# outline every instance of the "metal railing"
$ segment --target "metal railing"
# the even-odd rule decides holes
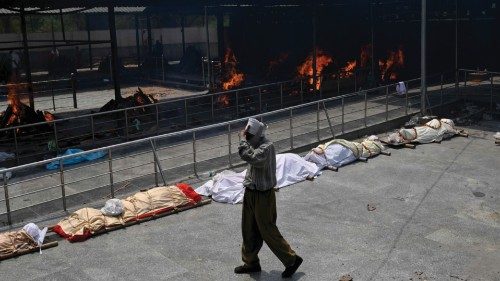
[[[76,77],[73,73],[70,78],[46,80],[32,82],[33,95],[36,108],[42,110],[55,110],[62,108],[71,108],[69,107],[77,108],[77,90]],[[0,107],[7,107],[8,104],[7,99],[7,94],[11,91],[15,91],[19,98],[28,100],[28,91],[27,93],[28,83],[18,83],[16,84],[6,84],[0,85],[0,92],[5,96],[4,101],[0,101]],[[61,96],[65,94],[69,94],[71,95]]]
[[[62,210],[67,211],[72,205],[77,206],[105,197],[112,197],[133,187],[164,184],[193,176],[202,176],[203,171],[217,170],[227,167],[233,167],[241,163],[237,155],[238,133],[245,125],[246,119],[240,117],[235,120],[164,134],[103,147],[68,156],[63,156],[0,170],[3,180],[3,198],[0,196],[0,206],[5,207],[0,214],[6,216],[10,225],[13,221],[12,213],[24,219],[26,215],[23,211],[30,210],[38,214]],[[418,112],[420,97],[419,89],[420,79],[405,81],[408,91],[402,95],[395,95],[396,85],[392,84],[371,89],[309,102],[284,108],[256,114],[255,117],[269,124],[268,137],[273,140],[278,152],[283,152],[350,132]],[[453,83],[445,86],[442,75],[437,83],[429,89],[429,102],[434,106],[438,106],[457,97]],[[69,167],[64,164],[64,160],[103,150],[107,154],[106,158]],[[45,165],[54,161],[59,163],[59,169],[51,172],[44,169]],[[9,172],[17,176],[7,180]],[[262,85],[254,89],[263,89]]]
[[[457,72],[456,87],[463,99],[469,98],[480,99],[484,102],[489,104],[488,109],[491,112],[496,109],[496,102],[498,99],[496,92],[500,90],[500,72],[465,69],[459,69]],[[462,89],[460,89],[459,85],[463,85]],[[495,78],[497,79],[495,84]]]

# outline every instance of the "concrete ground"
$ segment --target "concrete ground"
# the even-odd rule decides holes
[[[313,182],[306,181],[286,188],[277,193],[278,225],[284,236],[305,261],[292,280],[338,280],[343,274],[349,274],[356,280],[500,280],[500,231],[499,146],[495,146],[492,137],[494,130],[470,129],[471,137],[465,138],[457,137],[439,144],[418,145],[416,149],[391,149],[392,156],[379,156],[365,163],[359,162],[341,168],[339,172],[325,172]],[[280,280],[283,267],[266,245],[260,255],[263,271],[259,274],[238,276],[233,273],[233,268],[240,264],[240,249],[241,243],[240,224],[241,206],[215,203],[96,237],[82,243],[71,244],[62,240],[58,247],[46,250],[42,255],[35,253],[0,262],[1,280],[254,280]],[[368,203],[376,209],[371,211],[367,209]],[[42,223],[50,225],[53,221]]]

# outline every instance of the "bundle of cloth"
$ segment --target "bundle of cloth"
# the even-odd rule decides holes
[[[41,230],[34,223],[29,223],[20,230],[0,233],[0,257],[15,254],[22,251],[27,251],[34,250],[38,248],[41,250],[46,234],[47,228]]]
[[[139,192],[123,200],[112,199],[108,201],[103,209],[85,208],[79,209],[68,217],[60,221],[52,230],[62,237],[72,242],[84,241],[96,233],[105,230],[124,225],[127,223],[137,221],[171,211],[177,208],[195,204],[201,201],[201,196],[196,193],[188,184],[180,183],[173,186],[166,186],[153,188],[149,190]]]
[[[311,150],[304,158],[306,160],[315,164],[320,170],[326,168],[333,170],[335,170],[339,167],[346,165],[358,159],[364,160],[382,153],[389,154],[384,152],[386,149],[377,136],[373,135],[360,142],[349,141],[344,139],[335,139],[323,144],[319,145]]]
[[[413,128],[406,129],[404,128],[400,129],[393,133],[388,136],[386,141],[388,144],[395,145],[410,143],[421,143],[423,144],[435,142],[440,142],[444,139],[450,138],[457,134],[466,136],[466,134],[459,130],[455,129],[455,125],[453,121],[449,119],[433,119],[422,126],[417,126]]]
[[[245,190],[243,186],[243,183],[247,170],[238,173],[230,170],[225,170],[215,175],[211,180],[210,180],[195,190],[198,194],[206,196],[211,196],[214,201],[224,203],[236,204],[242,202]],[[303,181],[307,179],[311,179],[318,175],[320,169],[313,163],[307,161],[297,154],[290,153],[276,154],[276,175],[277,183],[276,188],[278,189]]]

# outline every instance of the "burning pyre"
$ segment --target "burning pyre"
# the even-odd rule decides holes
[[[8,89],[8,104],[7,109],[0,114],[0,128],[6,128],[29,124],[54,121],[55,119],[54,115],[49,112],[45,111],[35,110],[21,101],[17,93],[20,89],[20,84],[9,84]],[[26,128],[20,128],[16,129],[16,134],[21,134],[26,133],[32,129]],[[44,126],[37,126],[35,130],[41,131],[45,131],[51,128],[47,125],[48,126],[42,125]]]
[[[401,46],[395,51],[391,51],[393,50],[388,51],[388,56],[386,60],[379,60],[380,75],[382,81],[389,81],[387,80],[393,81],[397,80],[398,76],[398,72],[404,65],[404,53]]]
[[[123,98],[119,100],[111,99],[110,101],[100,108],[99,112],[103,112],[110,111],[114,110],[140,106],[152,104],[158,101],[151,95],[147,95],[143,92],[141,88],[138,87],[137,91],[133,95]],[[142,108],[133,110],[134,112],[137,111],[145,112],[150,109],[147,106]]]
[[[321,85],[321,79],[316,79],[316,85],[314,85],[314,81],[313,76],[314,73],[313,68],[313,54],[311,53],[301,65],[297,69],[299,77],[306,78],[308,79],[308,83],[312,86],[317,90],[319,90]],[[333,58],[331,56],[319,49],[316,49],[316,74],[319,78],[322,73],[324,68],[333,62]]]
[[[234,53],[231,48],[227,48],[226,52],[224,56],[224,77],[222,80],[222,90],[228,90],[240,86],[243,82],[246,76],[238,70],[237,67],[238,62]]]

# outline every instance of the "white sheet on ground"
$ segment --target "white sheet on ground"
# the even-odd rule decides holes
[[[336,167],[340,167],[348,164],[356,160],[356,156],[354,154],[351,149],[339,144],[331,144],[326,147],[324,154],[317,154],[312,151],[307,154],[304,159],[313,163],[317,165],[320,170],[330,165]]]
[[[212,196],[213,200],[218,202],[236,204],[242,202],[244,193],[243,181],[247,170],[237,173],[229,170],[225,170],[220,173],[216,174],[213,178],[195,190],[198,194],[206,196]],[[305,160],[297,154],[286,153],[276,155],[277,170],[276,172],[277,182],[277,188],[281,188],[303,181],[308,177],[312,177],[318,174],[320,170],[315,164]]]

